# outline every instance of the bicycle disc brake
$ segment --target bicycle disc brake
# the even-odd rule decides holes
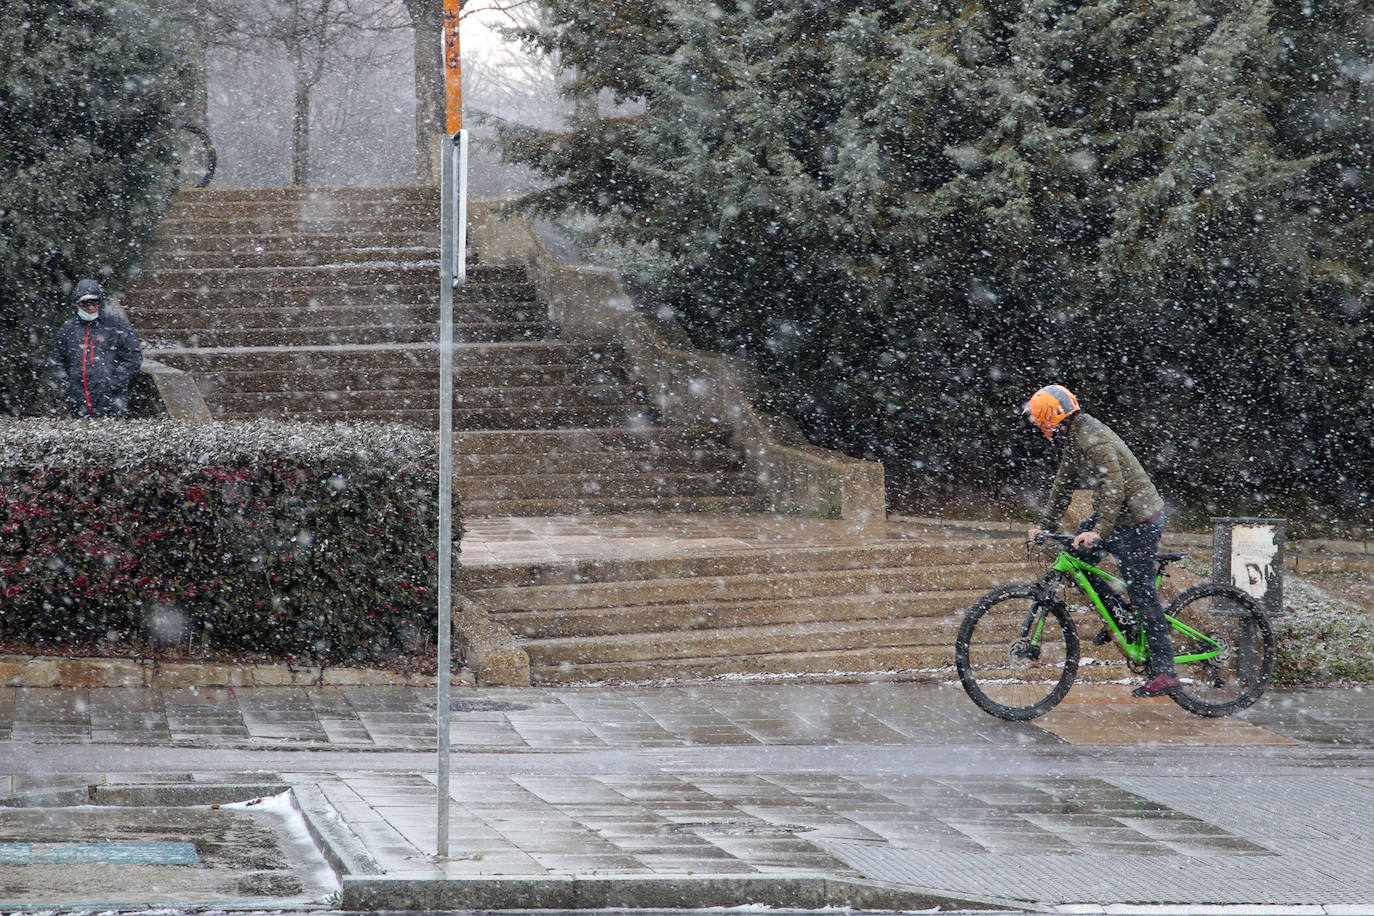
[[[1025,667],[1039,660],[1041,652],[1040,647],[1032,643],[1028,637],[1021,637],[1012,641],[1008,650],[1009,660],[1011,667]]]

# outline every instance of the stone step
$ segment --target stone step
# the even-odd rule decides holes
[[[180,228],[200,226],[202,231],[208,231],[227,222],[253,221],[273,224],[287,228],[303,223],[327,222],[337,227],[337,234],[345,238],[359,232],[371,231],[378,223],[399,220],[425,221],[436,230],[440,227],[440,208],[435,204],[413,201],[379,199],[329,202],[262,202],[217,206],[203,205],[174,207],[163,223]]]
[[[505,431],[468,431],[454,433],[454,453],[470,456],[541,456],[562,453],[621,453],[634,460],[646,453],[674,452],[725,449],[730,447],[730,430],[717,426],[659,426],[638,429],[612,428],[597,428],[523,431],[516,433]]]
[[[501,430],[576,429],[591,426],[653,426],[657,418],[648,410],[624,410],[597,407],[581,409],[529,410],[453,411],[453,426],[455,430]],[[351,409],[326,403],[316,403],[298,413],[286,408],[275,411],[255,412],[226,409],[211,402],[208,406],[215,419],[230,420],[250,419],[258,416],[305,422],[368,422],[399,423],[427,429],[438,429],[438,410],[405,408],[389,409]],[[556,501],[550,501],[550,512],[535,514],[559,514]]]
[[[1015,538],[951,538],[938,540],[908,540],[845,546],[776,548],[764,550],[734,550],[708,554],[579,560],[542,564],[495,564],[471,568],[465,572],[465,587],[473,590],[488,589],[494,595],[529,586],[569,586],[627,582],[641,583],[665,580],[690,588],[692,582],[710,582],[710,588],[730,589],[723,579],[740,576],[768,576],[779,578],[797,574],[859,571],[865,575],[864,590],[869,590],[870,574],[880,576],[886,571],[953,565],[975,567],[993,565],[1023,573],[1020,578],[1005,578],[1003,582],[1036,580],[1045,568],[1043,560],[1028,561],[1021,543]]]
[[[257,243],[247,250],[209,251],[188,250],[177,247],[176,240],[166,240],[152,260],[145,265],[145,273],[156,276],[174,271],[193,273],[240,268],[255,270],[286,268],[295,266],[316,268],[331,265],[386,263],[406,265],[421,265],[437,269],[439,250],[429,245],[395,246],[356,246],[351,239],[333,239],[333,246],[296,247],[293,239],[283,237],[270,250]]]
[[[642,498],[569,498],[560,496],[541,499],[517,500],[495,500],[471,499],[462,501],[462,512],[469,517],[530,517],[558,515],[677,514],[683,513],[728,515],[756,513],[769,511],[763,499],[757,496],[739,497],[714,496],[704,497],[681,496]]]
[[[220,370],[210,376],[218,387],[239,392],[271,391],[278,392],[307,391],[416,390],[428,389],[438,392],[438,367],[416,367],[407,365],[387,368],[266,369]],[[537,367],[510,373],[489,369],[466,368],[454,370],[454,390],[534,387],[539,388],[562,388],[626,384],[626,379],[613,367],[552,366]]]
[[[257,411],[274,412],[304,412],[315,409],[364,410],[414,409],[437,410],[440,395],[436,388],[393,389],[241,391],[202,381],[203,393],[212,406],[238,413]],[[560,389],[472,389],[454,392],[454,416],[479,412],[502,413],[524,411],[550,413],[558,411],[576,412],[601,411],[616,415],[650,409],[642,391],[628,386],[616,385]]]
[[[830,677],[888,672],[912,672],[953,677],[953,655],[950,647],[920,645],[813,651],[765,653],[722,657],[688,658],[597,664],[562,664],[551,666],[530,666],[531,681],[534,685],[657,682],[665,679],[696,680],[737,676],[762,676],[777,677],[817,675]]]
[[[439,196],[437,190],[423,189],[418,193],[397,189],[357,188],[336,188],[332,189],[310,189],[307,193],[293,197],[247,193],[234,195],[182,197],[175,203],[169,214],[170,218],[186,219],[252,215],[274,216],[325,215],[348,216],[359,222],[366,222],[373,214],[412,210],[432,213],[437,222],[439,215]],[[242,189],[255,191],[264,189]]]
[[[258,187],[246,188],[218,187],[198,189],[184,189],[178,194],[176,207],[193,207],[197,205],[209,205],[218,210],[224,207],[240,203],[257,206],[288,202],[313,201],[358,201],[439,202],[439,190],[429,185],[365,186],[342,185],[305,187],[291,186],[263,188]]]
[[[139,330],[150,335],[174,331],[214,329],[381,326],[426,325],[438,330],[439,308],[437,301],[419,304],[385,303],[356,306],[338,306],[324,303],[302,307],[268,308],[248,306],[229,309],[197,308],[140,308],[137,313]],[[548,323],[547,309],[532,301],[528,302],[455,302],[454,319],[456,326]]]
[[[170,343],[179,347],[214,348],[271,347],[322,347],[326,346],[410,343],[437,343],[438,328],[431,324],[300,327],[209,327],[198,330],[182,329],[139,329],[140,338],[158,344]],[[545,322],[517,323],[465,322],[454,326],[454,336],[470,342],[499,342],[557,339],[558,328]]]
[[[895,647],[916,646],[942,649],[952,664],[954,637],[960,621],[956,613],[937,618],[904,618],[881,620],[845,620],[622,635],[611,637],[582,637],[522,640],[521,645],[529,654],[531,670],[564,670],[586,665],[600,666],[711,658],[727,659],[784,653],[821,653],[839,651],[872,651],[876,647],[890,650]]]
[[[565,484],[589,477],[599,478],[619,474],[671,474],[689,472],[722,474],[743,472],[744,466],[738,453],[727,449],[710,450],[633,452],[575,452],[559,451],[541,455],[481,454],[465,454],[455,446],[454,465],[456,474],[472,481],[473,485],[484,485],[484,481],[518,476],[549,478],[551,486],[559,482],[552,479],[561,477]]]
[[[394,344],[288,347],[160,348],[149,354],[166,363],[197,375],[261,370],[366,369],[416,368],[433,366],[437,373],[438,351],[436,345]],[[618,349],[612,346],[551,341],[533,341],[517,343],[478,343],[457,345],[454,352],[455,374],[472,367],[492,370],[507,367],[524,369],[563,366],[618,366],[621,357]]]
[[[438,250],[426,247],[370,249],[354,248],[341,250],[322,245],[318,248],[277,248],[257,252],[229,251],[181,251],[161,253],[140,280],[140,287],[147,289],[198,289],[203,285],[195,281],[197,277],[219,275],[244,267],[249,271],[242,276],[254,279],[271,278],[269,271],[291,270],[302,276],[314,276],[334,266],[353,267],[382,273],[387,280],[387,269],[374,266],[380,264],[395,264],[409,272],[418,272],[438,286]],[[530,280],[524,267],[488,266],[470,266],[465,283],[455,289],[454,301],[489,298],[477,288],[490,285],[509,286],[527,286]]]
[[[739,676],[779,677],[816,675],[831,676],[897,673],[950,680],[956,678],[951,637],[946,645],[937,639],[916,644],[786,652],[759,651],[751,654],[579,664],[564,663],[531,667],[531,682],[538,685],[614,682],[655,682],[665,680],[697,680]],[[1078,672],[1077,683],[1117,683],[1132,675],[1119,655],[1092,656],[1095,649],[1087,644]]]
[[[419,369],[438,371],[438,352],[435,344],[378,344],[372,345],[285,348],[281,347],[229,347],[217,348],[167,347],[145,350],[145,355],[200,378],[215,376],[229,377],[237,374],[263,371],[300,372],[349,369],[366,370]]]
[[[268,236],[298,233],[331,234],[341,240],[346,240],[359,224],[358,208],[341,209],[312,208],[307,211],[284,209],[279,212],[264,212],[255,208],[244,212],[213,215],[188,211],[181,214],[174,213],[161,222],[160,231],[166,238],[195,234],[245,236]],[[439,215],[436,209],[409,207],[366,216],[366,233],[425,232],[438,233]]]
[[[624,350],[615,343],[585,343],[558,340],[514,343],[460,344],[454,350],[455,369],[474,366],[489,367],[539,367],[565,365],[594,367],[599,366],[622,367],[625,360]]]
[[[303,287],[398,285],[429,283],[437,286],[439,262],[437,258],[428,262],[393,262],[377,260],[357,262],[261,267],[237,267],[192,269],[172,268],[146,270],[139,283],[142,288],[153,291],[195,290],[202,295],[208,290],[251,288],[281,290]]]
[[[934,592],[893,592],[876,595],[854,594],[757,601],[703,600],[673,605],[668,612],[662,605],[623,606],[570,610],[554,614],[526,611],[507,612],[498,619],[516,635],[531,640],[736,628],[831,621],[945,617],[962,614],[989,589]]]
[[[437,277],[408,278],[405,282],[383,282],[368,284],[319,284],[311,286],[271,287],[240,286],[231,288],[188,287],[183,289],[159,289],[141,286],[130,292],[122,301],[136,325],[142,309],[196,309],[201,308],[224,309],[250,308],[294,309],[324,306],[370,306],[433,302],[437,306],[439,295]],[[514,283],[491,283],[466,285],[454,303],[505,302],[527,302],[535,297],[533,285]]]
[[[590,581],[579,584],[559,584],[481,589],[476,582],[465,579],[465,594],[497,617],[505,611],[560,613],[570,610],[648,605],[673,606],[693,601],[737,601],[793,599],[860,594],[876,595],[894,591],[913,592],[987,590],[998,584],[1033,581],[1043,569],[1033,569],[1023,563],[966,563],[962,565],[914,566],[892,568],[773,572],[710,576],[618,581]]]
[[[476,477],[462,476],[460,492],[473,494],[488,502],[547,498],[555,496],[571,499],[697,498],[751,496],[758,492],[757,482],[744,475],[715,473],[635,473],[624,470],[595,477],[583,474],[534,476]]]
[[[165,225],[160,227],[154,254],[154,259],[186,257],[230,258],[268,256],[279,251],[284,258],[318,255],[329,258],[337,250],[397,250],[420,249],[437,252],[439,247],[439,227],[397,231],[376,231],[372,226],[364,224],[345,236],[335,232],[309,232],[293,229],[270,233],[257,232],[236,234],[227,232],[209,233],[196,231],[194,223],[186,223],[180,231],[172,231]],[[477,265],[469,264],[470,273]],[[229,266],[224,264],[208,266]]]

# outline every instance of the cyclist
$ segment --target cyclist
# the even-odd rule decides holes
[[[1117,434],[1106,425],[1081,409],[1073,393],[1061,385],[1049,385],[1038,390],[1023,407],[1023,413],[1059,450],[1059,465],[1040,527],[1027,530],[1028,539],[1043,531],[1056,532],[1076,488],[1093,490],[1093,514],[1081,525],[1072,545],[1078,549],[1104,548],[1117,559],[1132,607],[1141,619],[1150,653],[1147,682],[1131,692],[1136,697],[1153,697],[1169,694],[1181,684],[1174,670],[1170,629],[1156,591],[1157,551],[1165,522],[1164,503],[1144,469]]]

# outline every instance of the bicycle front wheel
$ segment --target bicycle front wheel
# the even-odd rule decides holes
[[[1206,583],[1186,590],[1172,602],[1166,612],[1170,618],[1176,670],[1183,684],[1171,694],[1175,702],[1190,713],[1211,717],[1229,715],[1252,705],[1264,691],[1272,675],[1276,657],[1276,648],[1270,622],[1253,597],[1236,587],[1221,583]]]
[[[1039,604],[1039,589],[1029,586],[1008,586],[994,590],[979,600],[966,614],[956,638],[955,651],[956,666],[965,691],[982,710],[1004,719],[1024,721],[1043,715],[1059,703],[1071,688],[1078,668],[1080,646],[1078,635],[1066,608],[1060,603]]]

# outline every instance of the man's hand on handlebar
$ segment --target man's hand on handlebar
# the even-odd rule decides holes
[[[1057,543],[1066,548],[1084,551],[1090,551],[1102,548],[1102,539],[1096,531],[1086,531],[1074,536],[1058,534],[1039,528],[1033,527],[1027,530],[1026,537],[1028,543],[1041,544],[1047,542]]]
[[[1101,538],[1099,534],[1091,529],[1080,533],[1075,537],[1072,543],[1075,549],[1084,550],[1089,550],[1099,546],[1101,542]]]

